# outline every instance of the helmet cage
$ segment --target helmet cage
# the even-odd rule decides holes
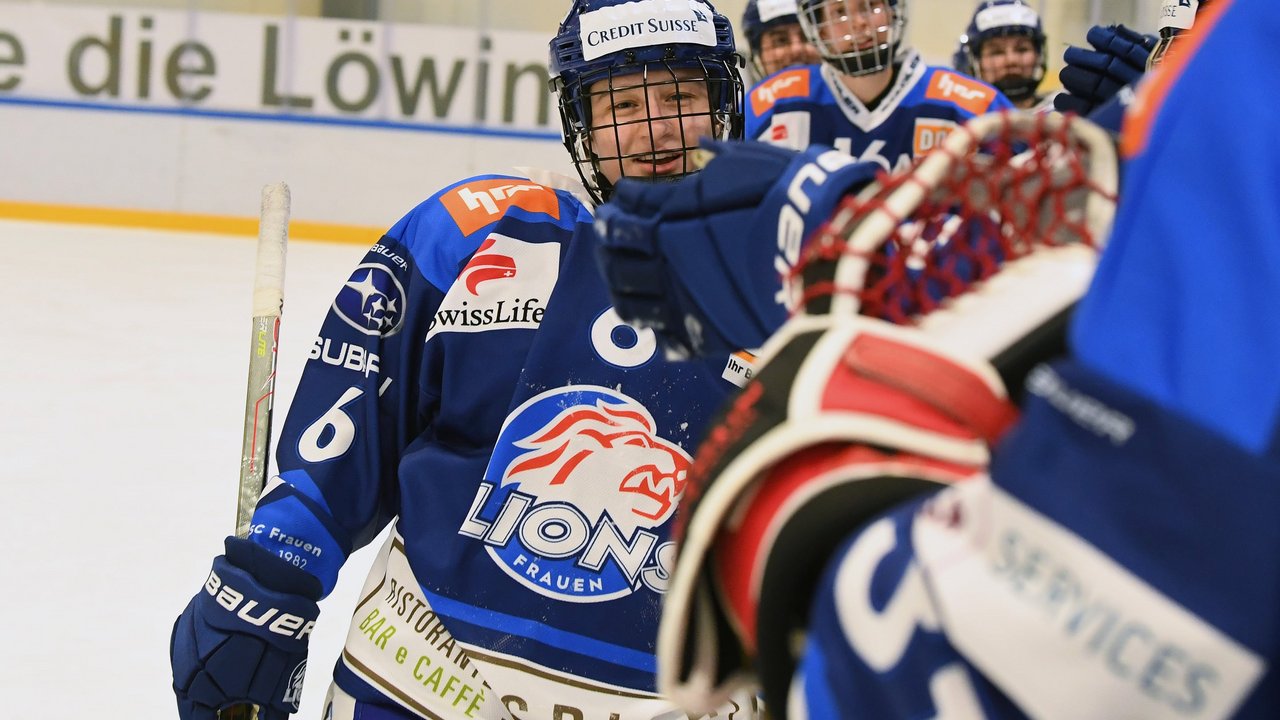
[[[599,73],[578,76],[568,83],[560,76],[552,82],[561,99],[559,106],[565,145],[586,188],[596,203],[605,203],[614,188],[602,168],[614,162],[625,177],[628,164],[638,162],[651,164],[655,174],[641,177],[675,180],[697,171],[692,156],[699,144],[699,137],[685,135],[688,121],[699,116],[707,116],[713,139],[722,140],[741,138],[742,127],[743,85],[735,66],[722,60],[700,59],[690,62],[666,61],[609,66]],[[671,122],[680,136],[679,148],[657,148],[654,139],[659,134],[650,127],[648,147],[630,152],[623,152],[622,135],[630,125]],[[645,112],[624,120],[592,117],[592,98],[609,95],[606,107],[614,107],[613,95],[638,88],[643,90]],[[681,88],[696,84],[704,85],[708,102],[706,109],[686,107],[682,102],[674,113],[651,107],[651,97],[668,95],[685,96]],[[601,155],[592,139],[592,134],[611,131],[614,136],[613,147],[619,148],[615,154]],[[676,171],[657,175],[658,166],[667,162],[678,153],[682,164]],[[681,77],[677,70],[696,69],[694,76]]]
[[[575,0],[550,46],[551,89],[557,96],[564,142],[591,197],[598,203],[606,201],[613,188],[602,170],[602,161],[622,163],[625,157],[597,157],[591,135],[612,126],[617,141],[621,126],[591,118],[591,98],[602,93],[613,93],[643,85],[646,108],[645,119],[636,122],[671,121],[676,115],[653,116],[649,90],[671,84],[672,92],[689,83],[705,82],[709,109],[697,110],[682,107],[678,115],[686,119],[696,115],[710,115],[713,136],[717,139],[740,139],[743,125],[743,84],[738,69],[744,62],[735,49],[733,30],[727,18],[716,11],[707,0],[689,0],[689,7],[702,30],[699,39],[626,47],[587,58],[581,34],[583,16],[613,6],[639,6],[644,3],[627,0]],[[647,154],[656,168],[664,161],[652,146]],[[698,138],[681,138],[683,147],[696,149]],[[693,77],[678,77],[677,70],[694,69]],[[696,170],[688,167],[679,175],[663,174],[664,180]],[[682,122],[676,124],[683,135],[686,125]]]
[[[798,17],[805,34],[824,61],[850,76],[873,74],[891,67],[895,60],[904,37],[906,21],[906,0],[800,0]],[[855,37],[854,31],[861,28],[861,37]],[[861,23],[855,23],[855,18],[860,18]]]

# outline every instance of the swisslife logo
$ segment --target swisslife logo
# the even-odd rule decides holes
[[[535,328],[540,325],[547,301],[558,279],[560,246],[555,243],[531,243],[498,234],[491,234],[462,269],[432,318],[426,337],[428,341],[437,334],[447,332],[471,333],[502,329]]]
[[[538,594],[569,602],[592,603],[623,597],[645,588],[665,593],[675,547],[659,531],[672,518],[686,485],[691,459],[681,447],[658,436],[654,419],[646,408],[632,398],[609,388],[583,385],[557,388],[532,397],[510,414],[500,434],[489,465],[459,534],[482,541],[491,559],[513,579]]]

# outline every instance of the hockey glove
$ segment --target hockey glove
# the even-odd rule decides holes
[[[1086,116],[1117,93],[1124,86],[1134,84],[1145,72],[1147,58],[1156,45],[1156,36],[1140,34],[1121,25],[1108,26],[1094,26],[1088,32],[1086,38],[1094,50],[1071,46],[1064,53],[1065,66],[1058,75],[1065,91],[1055,97],[1054,104],[1057,110]]]
[[[990,364],[960,357],[915,330],[859,316],[795,334],[724,412],[697,454],[694,476],[682,502],[680,548],[660,627],[658,657],[660,690],[693,711],[715,706],[735,687],[761,681],[766,701],[780,718],[794,664],[792,636],[804,628],[809,604],[824,563],[842,539],[863,522],[902,501],[975,476],[987,466],[989,446],[1014,422],[1018,413]],[[742,666],[742,658],[754,658],[754,669]]]
[[[226,555],[216,558],[206,582],[176,621],[171,640],[171,661],[179,714],[181,720],[216,720],[220,708],[247,703],[259,706],[259,720],[284,720],[298,709],[305,670],[308,641],[319,611],[320,582],[309,574],[289,564],[249,540],[231,537],[225,541]]]
[[[874,179],[876,165],[856,162],[844,153],[816,146],[800,153],[762,143],[706,143],[716,157],[701,171],[672,184],[620,180],[611,201],[597,209],[598,261],[619,315],[626,321],[654,329],[670,356],[684,357],[758,348],[787,318],[794,300],[783,279],[799,257],[802,240],[829,216],[842,195]]]

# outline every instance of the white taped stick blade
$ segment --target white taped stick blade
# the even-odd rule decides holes
[[[290,190],[286,183],[281,182],[264,186],[262,196],[252,313],[254,317],[278,316],[282,309],[285,253],[287,240],[290,209]]]

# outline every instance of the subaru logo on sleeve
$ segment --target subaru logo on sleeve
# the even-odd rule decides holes
[[[405,310],[405,292],[399,280],[385,266],[375,263],[366,263],[359,265],[339,292],[333,304],[333,311],[351,326],[368,335],[392,336],[399,331]]]
[[[525,402],[510,414],[499,437],[481,486],[459,534],[481,540],[493,561],[512,578],[541,595],[572,602],[599,602],[625,596],[642,588],[665,593],[675,547],[662,529],[672,518],[687,481],[691,459],[683,449],[657,435],[655,421],[644,406],[615,390],[596,386],[574,386],[549,390]]]

